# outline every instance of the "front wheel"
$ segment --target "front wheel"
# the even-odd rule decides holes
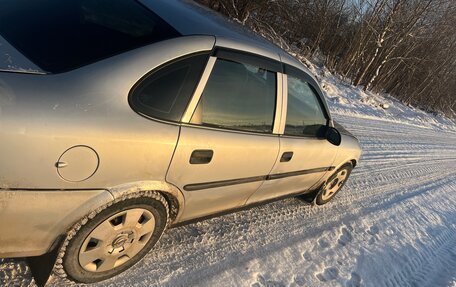
[[[339,169],[328,179],[326,183],[319,192],[316,197],[315,202],[317,205],[321,205],[325,204],[335,197],[336,194],[341,190],[348,178],[353,168],[351,164],[345,164]]]
[[[108,206],[89,221],[84,220],[85,224],[81,225],[72,238],[68,240],[62,263],[66,276],[75,282],[92,283],[110,278],[126,270],[140,260],[157,242],[165,229],[168,218],[168,208],[166,200],[157,192],[153,192],[144,196],[126,199]]]

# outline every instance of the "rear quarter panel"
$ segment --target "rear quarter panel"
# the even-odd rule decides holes
[[[152,180],[163,181],[179,135],[179,126],[148,119],[134,112],[128,104],[128,94],[135,83],[150,71],[171,59],[199,51],[211,50],[215,41],[213,37],[205,36],[194,36],[165,41],[132,51],[68,73],[53,75],[32,75],[5,73],[0,73],[0,188],[41,188],[71,189],[84,188],[104,188],[144,180]],[[59,177],[55,165],[62,153],[69,148],[78,145],[86,145],[95,150],[99,158],[99,168],[92,177],[82,182],[68,182]]]
[[[51,191],[18,190],[2,191],[0,190],[0,230],[2,231],[0,237],[0,258],[30,256],[36,256],[41,255],[47,252],[55,242],[58,236],[67,232],[69,228],[87,214],[101,205],[105,204],[112,200],[111,194],[104,190],[64,191],[55,190]]]

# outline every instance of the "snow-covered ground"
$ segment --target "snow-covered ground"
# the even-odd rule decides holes
[[[359,138],[364,151],[361,162],[340,194],[330,203],[321,207],[312,207],[297,199],[288,199],[178,228],[169,230],[154,249],[138,264],[123,274],[97,286],[351,286],[456,286],[456,125],[447,119],[430,115],[402,104],[391,98],[362,91],[342,82],[324,70],[311,65],[311,69],[319,76],[335,119]],[[19,260],[0,260],[0,285],[34,286],[27,263]],[[60,285],[65,283],[51,278],[51,285]]]

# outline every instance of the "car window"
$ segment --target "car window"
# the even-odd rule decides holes
[[[151,117],[177,122],[181,120],[183,114],[199,81],[209,56],[208,54],[197,54],[174,61],[161,67],[142,80],[132,92],[130,98],[130,104],[134,110]]]
[[[285,135],[304,136],[309,136],[320,137],[324,126],[325,128],[327,122],[320,103],[318,100],[317,96],[313,89],[306,81],[294,76],[288,75],[288,93],[287,116],[285,131]]]
[[[272,133],[276,98],[276,73],[253,65],[228,60],[218,59],[215,64],[202,95],[196,110],[192,118],[191,123],[209,126],[236,130],[267,133]]]
[[[43,0],[39,1],[21,0],[2,0],[0,12],[0,33],[11,45],[44,71],[55,73],[71,70],[117,54],[156,42],[180,36],[178,32],[156,14],[136,1],[112,0]]]

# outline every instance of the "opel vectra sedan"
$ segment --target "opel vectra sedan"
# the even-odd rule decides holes
[[[304,196],[317,205],[325,204],[337,194],[358,162],[361,152],[358,140],[340,126],[336,127],[317,81],[301,63],[276,46],[190,1],[124,0],[48,0],[44,1],[2,0],[0,12],[0,258],[39,256],[58,249],[55,272],[77,282],[89,283],[104,280],[122,272],[140,260],[156,243],[166,228],[219,213],[287,196]]]

